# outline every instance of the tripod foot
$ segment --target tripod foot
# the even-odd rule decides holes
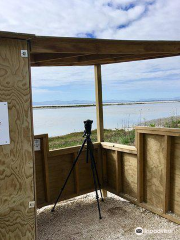
[[[104,199],[102,197],[101,201],[104,202]]]
[[[51,212],[54,212],[56,210],[53,208],[52,207]]]
[[[100,219],[102,219],[101,215],[99,218]]]

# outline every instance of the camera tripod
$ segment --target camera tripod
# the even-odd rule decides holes
[[[73,163],[72,167],[62,187],[55,203],[51,211],[52,212],[56,211],[55,210],[56,205],[60,198],[65,187],[72,172],[79,158],[86,143],[87,143],[86,156],[86,163],[88,163],[89,157],[90,156],[91,167],[94,183],[94,188],[95,190],[97,203],[99,215],[99,219],[102,219],[101,213],[99,200],[98,189],[98,187],[100,192],[101,198],[101,199],[104,203],[103,195],[102,197],[101,185],[99,179],[98,172],[96,166],[96,164],[93,153],[93,148],[94,150],[93,144],[90,137],[91,133],[91,126],[93,121],[89,120],[85,121],[84,120],[85,129],[83,137],[85,137],[85,138],[81,147],[76,158]]]

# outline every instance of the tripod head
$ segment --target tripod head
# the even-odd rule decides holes
[[[84,121],[84,125],[85,129],[84,132],[83,137],[86,137],[91,135],[91,130],[93,121],[88,119],[89,120]]]

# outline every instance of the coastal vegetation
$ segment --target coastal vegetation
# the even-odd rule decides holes
[[[110,142],[129,145],[134,145],[135,143],[135,130],[133,129],[128,130],[126,129],[104,129],[104,139],[106,142]],[[49,139],[49,146],[50,150],[56,149],[73,146],[80,145],[82,144],[83,138],[83,132],[74,132],[76,133],[71,133],[63,136],[51,137]],[[140,125],[142,125],[152,127],[161,127],[176,128],[180,128],[180,117],[178,116],[174,116],[176,117],[172,117],[166,118],[153,120],[146,122]],[[93,130],[92,133],[91,138],[93,142],[96,142],[97,140],[96,130]]]
[[[53,137],[49,138],[49,146],[50,150],[66,147],[78,145],[81,145],[83,140],[83,132],[74,132],[76,133],[71,133],[63,136]],[[135,133],[135,131],[133,130],[127,131],[123,129],[117,129],[113,130],[109,129],[104,129],[104,137],[105,141],[110,142],[125,144],[134,145]],[[93,142],[97,142],[97,132],[98,131],[94,130],[92,132],[91,138]]]

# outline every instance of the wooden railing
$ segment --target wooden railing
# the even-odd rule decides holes
[[[157,128],[141,127],[136,127],[136,146],[129,146],[105,142],[97,143],[93,144],[95,148],[94,153],[103,189],[122,197],[138,205],[180,224],[180,129]],[[55,199],[72,165],[73,160],[77,154],[80,146],[66,148],[50,151],[48,149],[48,135],[41,135],[34,137],[41,140],[41,150],[35,152],[36,160],[36,178],[37,202],[39,207],[52,203]],[[94,190],[90,164],[86,164],[85,159],[85,153],[84,151],[66,188],[62,199],[66,199],[86,193],[90,192]]]

